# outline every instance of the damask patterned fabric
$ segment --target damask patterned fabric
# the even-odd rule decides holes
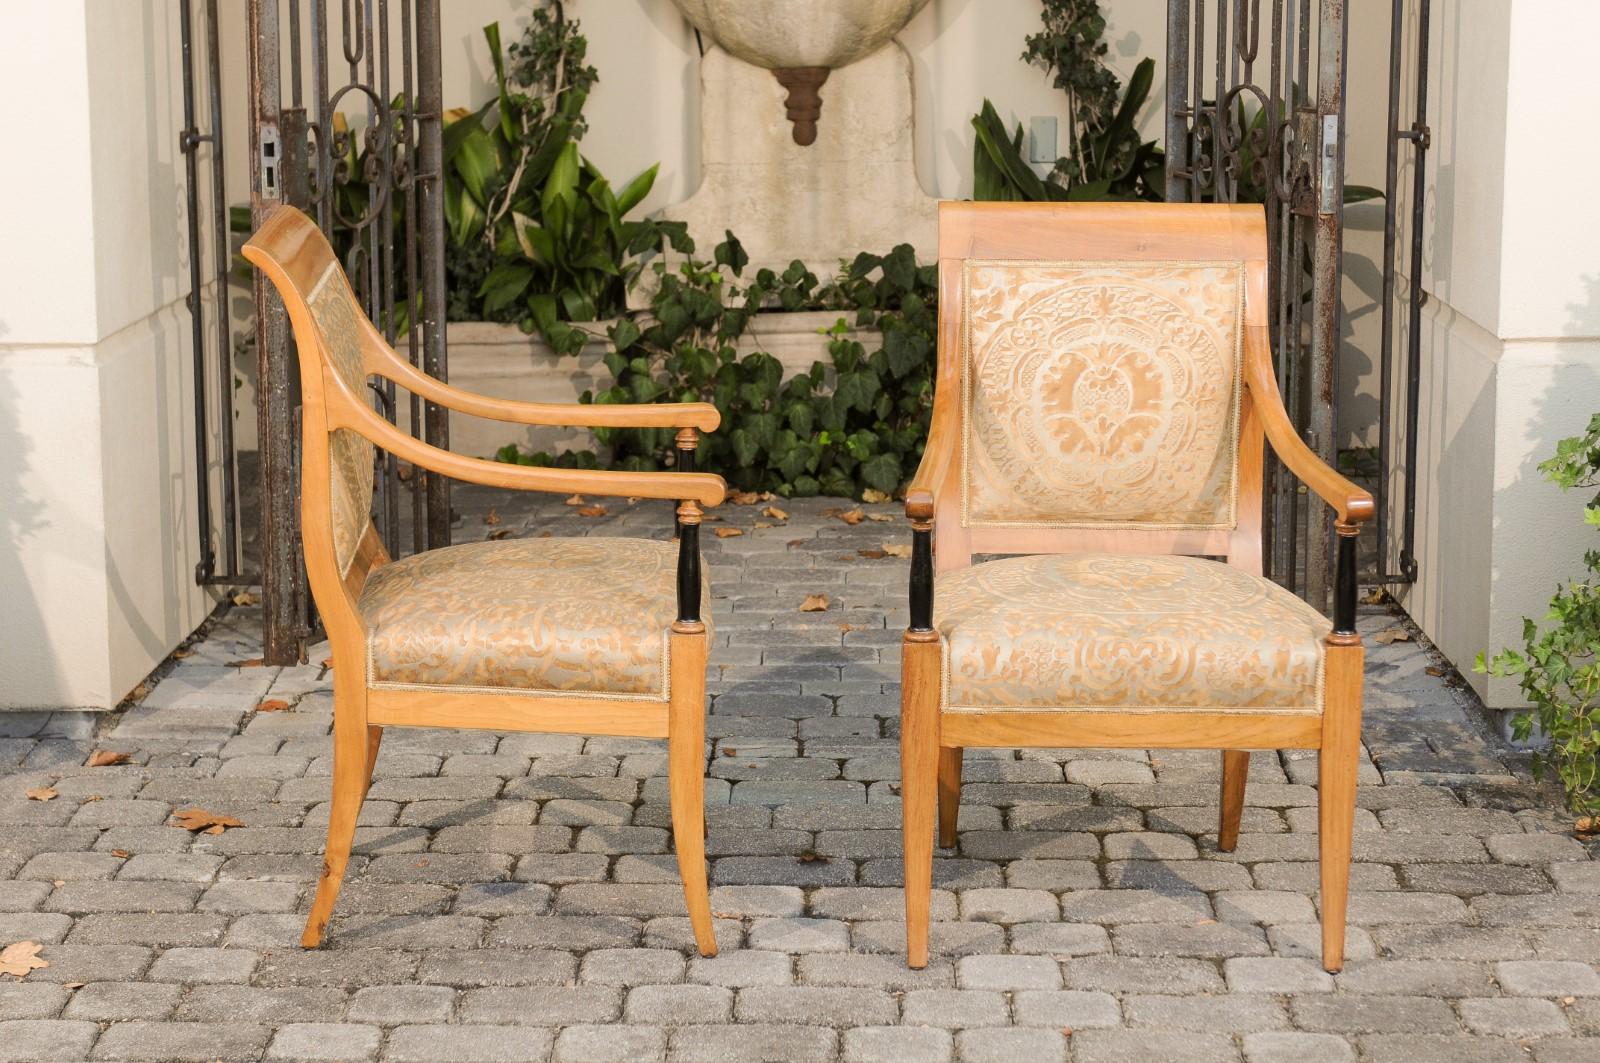
[[[445,687],[515,694],[603,696],[667,700],[669,630],[676,616],[676,545],[647,539],[597,538],[512,539],[458,545],[417,554],[375,569],[363,591],[358,605],[368,632],[368,683],[378,686]],[[709,591],[702,596],[702,616],[710,633]]]
[[[347,571],[370,522],[374,480],[374,446],[358,434],[344,429],[333,432],[330,439],[332,516],[335,554],[341,576]],[[353,394],[364,399],[366,390],[354,297],[336,264],[331,263],[310,294],[308,306],[324,336],[328,360]]]
[[[1201,529],[1235,526],[1243,275],[1241,263],[1049,263],[969,260],[964,274],[962,518],[967,525],[1102,526],[1130,525]]]
[[[1299,598],[1270,581],[1218,562],[1183,556],[1049,555],[1001,559],[942,574],[935,581],[935,621],[944,651],[944,705],[948,711],[1003,708],[1048,711],[1192,709],[1213,712],[1321,713],[1325,638],[1332,624]]]

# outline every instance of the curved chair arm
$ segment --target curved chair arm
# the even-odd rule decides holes
[[[1370,520],[1375,512],[1372,496],[1330,467],[1304,443],[1290,421],[1272,370],[1264,326],[1246,329],[1245,377],[1267,440],[1281,461],[1310,489],[1335,510],[1339,523],[1349,525]]]
[[[930,419],[929,434],[919,466],[906,490],[905,511],[908,518],[915,522],[930,522],[934,520],[937,497],[944,484],[958,447],[959,420],[952,389],[937,389]]]
[[[693,501],[703,506],[716,506],[724,500],[727,485],[719,475],[704,473],[630,472],[528,467],[474,458],[433,447],[399,430],[366,405],[352,398],[337,373],[325,367],[323,374],[328,395],[329,429],[351,429],[381,448],[432,472],[485,486],[565,494],[587,492],[593,494]]]
[[[369,321],[362,317],[364,372],[388,379],[426,400],[465,414],[505,422],[537,425],[624,428],[693,428],[703,432],[712,432],[720,425],[720,412],[710,403],[623,404],[535,403],[495,398],[460,389],[428,375],[397,354]]]

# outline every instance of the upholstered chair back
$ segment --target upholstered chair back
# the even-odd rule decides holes
[[[963,262],[962,413],[962,517],[967,525],[1030,525],[1060,527],[1139,526],[1192,529],[1230,529],[1236,524],[1243,275],[1240,262],[1037,262],[970,259]]]
[[[1230,557],[1252,569],[1260,549],[1261,434],[1244,381],[1246,347],[1266,342],[1265,224],[1260,208],[1189,204],[1141,211],[1124,204],[1029,205],[945,202],[940,207],[940,314],[938,404],[951,412],[960,440],[941,479],[937,565],[941,571],[964,566],[976,554],[1071,552],[1180,553]]]
[[[370,524],[374,484],[374,446],[363,437],[347,428],[333,431],[329,439],[331,515],[334,553],[341,577],[347,573]],[[331,259],[307,296],[307,306],[321,336],[323,357],[354,397],[366,401],[366,378],[360,344],[358,303],[336,261]]]

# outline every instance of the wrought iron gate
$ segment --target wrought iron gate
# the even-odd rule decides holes
[[[1336,358],[1339,340],[1347,13],[1344,0],[1212,0],[1168,0],[1167,199],[1175,201],[1263,202],[1271,247],[1269,282],[1273,344],[1278,377],[1290,415],[1311,448],[1332,465],[1337,460],[1334,418]],[[1314,496],[1300,494],[1295,481],[1270,462],[1266,484],[1267,573],[1324,609],[1328,594],[1331,528]]]
[[[405,354],[431,376],[446,377],[444,227],[442,188],[440,0],[338,0],[338,48],[330,65],[330,21],[327,0],[309,0],[304,30],[301,0],[250,0],[248,10],[252,229],[280,202],[311,213],[332,241],[368,313],[394,344],[403,332]],[[258,364],[262,518],[261,553],[266,662],[281,664],[302,658],[316,625],[298,544],[298,375],[283,304],[272,287],[256,274],[254,284]],[[401,500],[409,490],[412,551],[448,544],[450,522],[447,480],[419,469],[405,482],[394,457],[380,452],[374,521],[392,557],[401,555]],[[446,411],[412,395],[406,417],[410,433],[443,448],[449,444]],[[374,406],[394,423],[400,420],[394,384],[373,385]],[[364,111],[365,126],[354,129],[345,117],[350,110]],[[391,9],[398,10],[399,47],[393,48]]]

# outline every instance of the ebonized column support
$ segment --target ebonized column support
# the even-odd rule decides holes
[[[909,631],[914,633],[931,634],[933,630],[932,616],[933,604],[932,521],[912,521],[913,547],[910,572],[909,595],[910,616]]]
[[[1334,594],[1334,622],[1329,641],[1336,644],[1351,644],[1360,642],[1355,627],[1357,580],[1356,548],[1359,526],[1356,522],[1335,521],[1338,542]]]
[[[674,630],[686,630],[685,625],[701,625],[702,576],[701,561],[698,543],[698,535],[703,512],[694,500],[684,500],[676,510],[679,534],[679,551],[676,586],[677,600],[677,623]]]

